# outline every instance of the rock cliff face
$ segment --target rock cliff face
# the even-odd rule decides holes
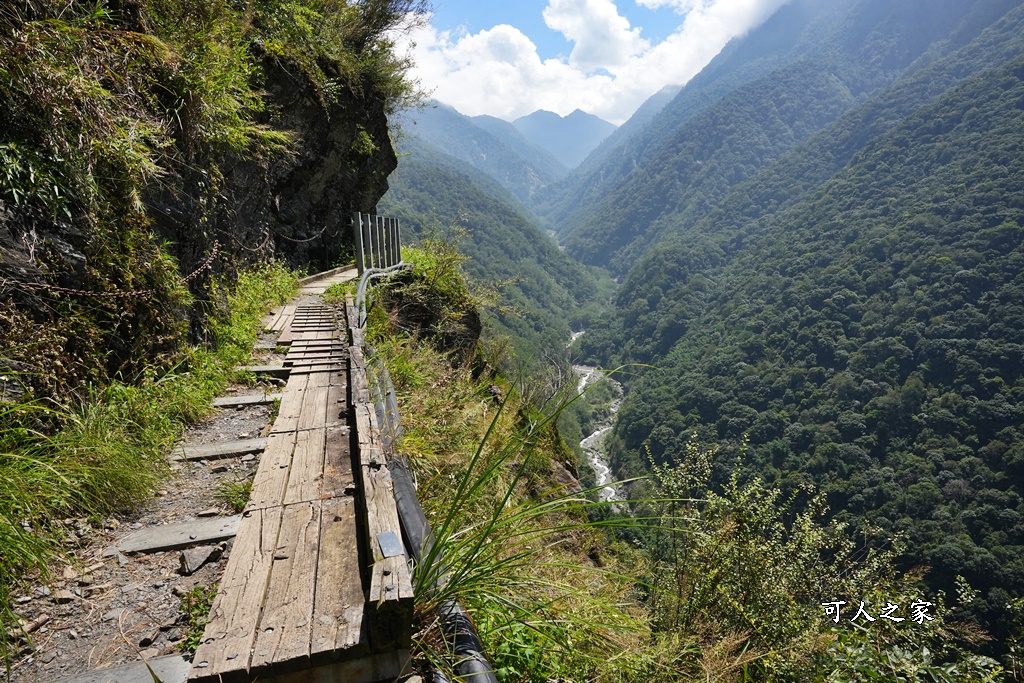
[[[177,139],[167,167],[142,189],[140,212],[89,219],[78,204],[65,213],[44,210],[30,202],[16,203],[0,184],[0,375],[16,375],[38,396],[118,375],[129,380],[148,364],[173,358],[189,327],[193,340],[202,339],[210,310],[211,276],[230,276],[246,264],[274,258],[315,272],[347,261],[352,251],[350,217],[353,211],[372,212],[387,189],[387,177],[398,163],[387,130],[386,103],[366,77],[354,88],[338,75],[329,100],[302,71],[285,60],[264,56],[260,73],[266,106],[254,123],[291,135],[291,143],[282,152],[216,154],[210,149],[189,149]],[[216,243],[220,246],[210,268],[188,282],[192,304],[182,295],[181,280],[207,262]],[[17,103],[0,102],[0,126],[16,126]],[[23,143],[8,145],[0,132],[0,154],[26,149]],[[54,286],[91,292],[92,296],[54,290]]]
[[[332,102],[325,102],[301,72],[287,63],[266,57],[263,67],[267,106],[260,122],[295,136],[289,151],[270,158],[232,158],[221,164],[223,178],[212,182],[205,173],[182,171],[170,182],[161,183],[147,199],[158,233],[173,243],[171,247],[185,272],[205,259],[215,239],[235,264],[273,257],[313,272],[334,266],[351,254],[352,242],[350,218],[353,211],[371,212],[388,188],[387,178],[398,162],[390,141],[383,102],[341,87]],[[363,92],[373,92],[368,83]]]

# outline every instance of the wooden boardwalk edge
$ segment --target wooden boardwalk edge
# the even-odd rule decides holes
[[[207,626],[189,674],[190,683],[345,681],[349,683],[373,683],[407,674],[413,622],[413,589],[409,555],[403,543],[391,473],[386,467],[376,412],[371,401],[359,330],[347,329],[334,309],[302,306],[282,309],[269,323],[291,338],[293,365],[281,396],[278,416],[263,443],[263,452]],[[333,330],[304,329],[303,319],[331,319]]]
[[[352,324],[357,319],[350,299],[346,306],[350,341],[357,341],[349,348],[349,399],[351,420],[366,519],[364,539],[373,556],[367,601],[371,608],[370,640],[375,650],[409,646],[413,621],[413,586],[408,552],[404,545],[391,475],[386,466],[386,457],[382,447],[376,413],[369,390],[365,359],[361,343],[362,331]],[[397,554],[386,556],[382,547],[385,539],[396,542],[402,550]]]

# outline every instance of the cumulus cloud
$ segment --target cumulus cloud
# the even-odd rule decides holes
[[[649,43],[641,38],[641,29],[631,27],[629,21],[618,13],[618,9],[612,0],[551,0],[543,14],[546,24],[552,29],[560,32],[575,45],[569,57],[569,64],[585,72],[601,69],[614,73],[629,63],[630,59],[647,51],[650,47]]]
[[[476,33],[440,32],[429,24],[402,38],[416,64],[412,74],[439,100],[468,115],[489,114],[510,120],[543,108],[564,115],[579,108],[620,124],[648,97],[667,85],[685,83],[713,58],[729,40],[759,25],[789,0],[635,0],[651,9],[670,8],[680,15],[680,23],[670,36],[655,45],[642,38],[641,27],[633,27],[620,13],[612,0],[550,0],[543,17],[550,28],[560,32],[574,45],[568,58],[541,59],[534,43],[516,27],[502,24]]]

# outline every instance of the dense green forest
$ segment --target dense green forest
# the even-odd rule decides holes
[[[851,99],[840,87],[832,99],[788,119],[778,113],[786,103],[807,108],[800,91],[826,96],[836,79],[806,62],[788,66],[723,98],[737,117],[726,120],[719,104],[696,116],[679,133],[678,157],[659,166],[658,192],[676,192],[675,199],[634,189],[635,232],[619,242],[597,224],[573,237],[601,262],[625,253],[637,258],[616,297],[614,314],[592,324],[579,346],[584,355],[607,366],[636,361],[654,366],[627,380],[630,393],[620,412],[611,447],[621,475],[646,473],[650,462],[672,462],[696,433],[701,442],[722,444],[713,465],[714,479],[722,486],[735,471],[806,498],[811,486],[825,493],[833,515],[860,528],[881,547],[898,536],[909,543],[901,567],[927,566],[929,589],[953,593],[959,575],[981,592],[971,608],[976,621],[1000,638],[1006,632],[1010,597],[1024,595],[1024,503],[1021,498],[1024,335],[1024,241],[1024,176],[1019,162],[1024,151],[1024,10],[1015,3],[967,2],[921,31],[935,41],[916,46],[922,56],[887,88]],[[786,154],[766,137],[766,131],[788,137]],[[796,132],[818,116],[821,131]],[[891,37],[906,29],[906,20],[891,23]],[[758,92],[777,109],[756,108]],[[864,64],[880,57],[865,47]],[[844,67],[851,78],[863,64]],[[749,160],[768,162],[761,172]],[[690,154],[700,144],[708,153]]]
[[[810,0],[796,3],[733,49],[727,49],[670,104],[610,162],[584,176],[560,184],[547,205],[545,216],[555,224],[569,252],[586,263],[606,266],[623,275],[651,245],[672,234],[683,232],[712,211],[734,186],[771,164],[850,109],[874,96],[880,89],[933,59],[935,53],[971,37],[991,22],[992,5],[1005,6],[1006,2],[935,4],[921,1],[894,3],[871,2],[821,3]]]
[[[470,165],[445,154],[417,137],[409,136],[397,170],[390,180],[390,190],[380,205],[380,211],[399,217],[411,238],[421,238],[433,229],[443,234],[455,228],[467,231],[460,248],[470,257],[464,267],[477,286],[491,289],[492,304],[485,312],[492,327],[489,336],[508,335],[520,359],[532,364],[552,361],[563,363],[571,326],[579,326],[583,318],[594,314],[599,298],[598,275],[565,255],[536,225],[528,210],[497,182]]]

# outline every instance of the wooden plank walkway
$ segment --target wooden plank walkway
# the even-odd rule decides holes
[[[384,557],[381,538],[401,537],[390,474],[384,465],[372,405],[368,409],[365,370],[358,347],[350,347],[343,318],[324,305],[298,305],[280,310],[266,320],[282,332],[279,342],[292,345],[285,361],[290,370],[277,417],[270,432],[201,644],[195,655],[188,680],[194,683],[333,681],[364,683],[397,678],[408,664],[412,621],[411,575],[406,551]]]

